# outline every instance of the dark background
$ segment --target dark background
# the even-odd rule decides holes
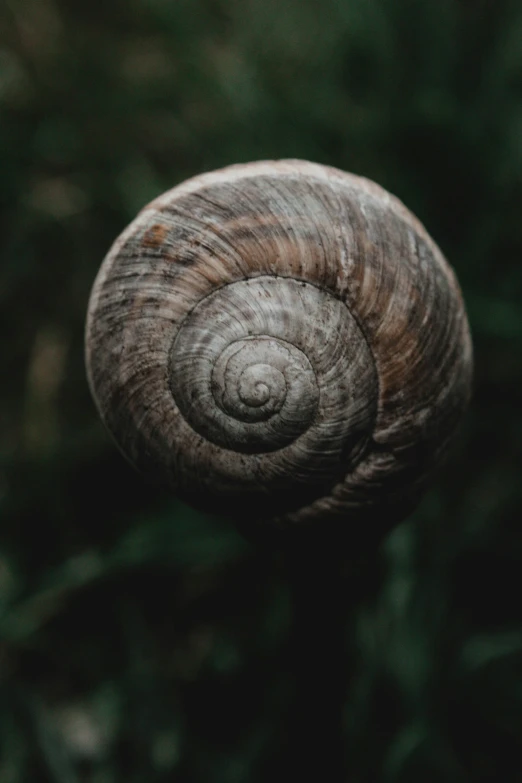
[[[454,266],[464,293],[473,332],[476,365],[474,399],[451,456],[418,510],[387,537],[379,554],[378,580],[355,598],[353,678],[345,685],[345,744],[353,781],[368,783],[522,781],[521,463],[522,451],[522,3],[499,0],[4,0],[0,13],[0,316],[1,320],[0,501],[0,783],[135,783],[173,780],[218,783],[259,783],[273,778],[284,753],[285,719],[293,697],[293,668],[287,652],[293,607],[282,559],[250,546],[226,521],[198,514],[143,482],[119,455],[98,421],[85,380],[82,330],[90,287],[107,248],[142,205],[190,175],[230,163],[265,158],[304,157],[368,176],[396,194],[419,216]]]

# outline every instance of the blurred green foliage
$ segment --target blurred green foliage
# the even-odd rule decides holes
[[[89,290],[98,267],[111,242],[146,201],[192,174],[234,162],[265,158],[304,157],[368,176],[398,195],[420,217],[457,270],[470,315],[476,354],[475,398],[451,458],[418,511],[387,538],[379,555],[384,565],[377,583],[356,602],[356,673],[345,694],[346,750],[354,783],[522,781],[522,624],[520,605],[522,558],[522,410],[522,4],[514,0],[6,0],[0,10],[0,298],[2,374],[0,417],[0,783],[136,783],[171,780],[216,783],[257,783],[274,779],[284,753],[285,719],[292,696],[292,669],[287,652],[291,608],[288,583],[280,558],[253,549],[224,521],[198,514],[142,482],[120,456],[102,429],[89,396],[83,364],[83,324]]]

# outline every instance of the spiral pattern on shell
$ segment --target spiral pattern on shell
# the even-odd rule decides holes
[[[113,245],[98,274],[89,305],[86,338],[88,376],[101,416],[125,455],[141,469],[172,486],[181,497],[197,505],[238,515],[301,522],[370,509],[409,506],[416,500],[448,444],[469,398],[472,365],[470,336],[463,303],[453,272],[418,220],[395,198],[368,180],[317,164],[293,160],[237,165],[188,180],[149,204]]]

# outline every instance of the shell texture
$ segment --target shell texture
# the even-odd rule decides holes
[[[172,487],[177,494],[196,505],[242,517],[300,524],[330,517],[349,517],[365,510],[410,507],[422,492],[448,445],[469,399],[472,362],[471,340],[462,298],[453,272],[418,220],[395,198],[371,181],[307,161],[292,160],[241,164],[190,179],[149,204],[116,241],[102,265],[92,291],[87,320],[86,341],[88,377],[101,417],[125,455],[142,470]]]

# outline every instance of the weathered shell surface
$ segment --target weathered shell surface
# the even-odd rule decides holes
[[[371,181],[302,160],[241,164],[190,179],[149,204],[113,245],[97,276],[89,305],[86,340],[88,377],[100,414],[124,453],[141,469],[169,484],[179,495],[193,503],[237,515],[302,522],[374,508],[408,506],[418,496],[449,441],[468,401],[472,366],[470,334],[459,288],[451,269],[418,220],[399,201]]]

